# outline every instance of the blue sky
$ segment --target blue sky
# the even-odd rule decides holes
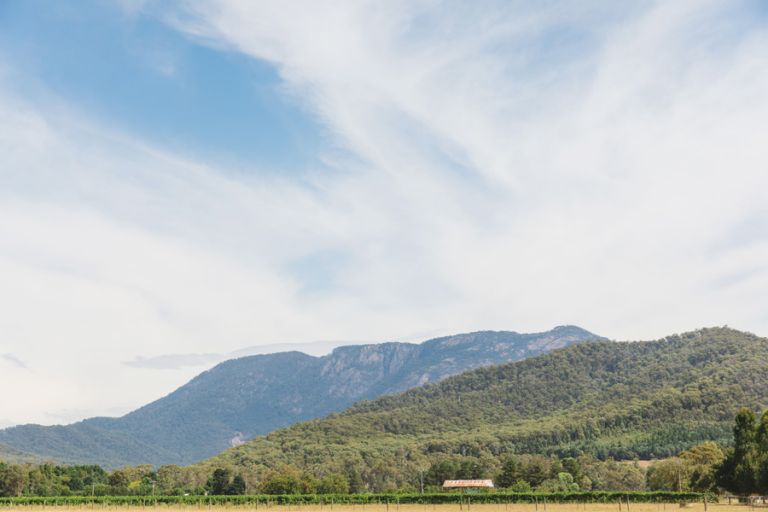
[[[73,109],[86,113],[92,120],[110,125],[114,129],[149,140],[161,147],[210,161],[223,161],[251,172],[299,172],[318,165],[316,158],[324,139],[323,130],[287,91],[271,65],[231,51],[222,51],[198,44],[151,16],[126,10],[119,3],[90,0],[79,2],[55,2],[32,0],[21,2],[12,1],[0,3],[0,45],[4,62],[12,68],[14,89],[42,104],[64,98]]]
[[[0,387],[21,386],[27,391],[0,410],[0,425],[28,422],[59,423],[94,415],[120,414],[171,391],[218,359],[250,347],[322,342],[323,349],[339,343],[426,339],[432,336],[483,329],[542,331],[560,324],[574,324],[616,339],[649,339],[704,326],[725,325],[768,334],[765,294],[768,284],[768,212],[765,207],[768,152],[768,30],[765,1],[749,0],[606,2],[526,1],[466,2],[447,0],[244,2],[233,0],[175,0],[62,1],[0,0],[0,311]]]

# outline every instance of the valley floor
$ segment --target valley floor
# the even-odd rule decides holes
[[[265,512],[421,512],[668,512],[678,511],[697,512],[735,512],[746,509],[745,505],[709,504],[705,507],[704,503],[693,503],[682,506],[678,503],[634,503],[628,504],[608,503],[540,503],[538,504],[493,504],[465,505],[451,504],[429,505],[380,505],[376,504],[362,505],[279,505],[258,507]],[[24,512],[91,512],[95,510],[107,510],[111,512],[156,512],[158,508],[171,512],[194,512],[257,511],[256,506],[209,506],[202,504],[198,506],[175,506],[163,505],[143,507],[107,506],[101,505],[41,507],[37,506],[23,506]]]

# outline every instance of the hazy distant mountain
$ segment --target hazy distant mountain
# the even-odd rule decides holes
[[[339,347],[325,357],[315,357],[297,351],[245,357],[224,362],[205,372],[169,395],[120,418],[94,418],[66,426],[24,425],[0,430],[0,442],[14,449],[65,462],[101,464],[108,467],[143,463],[160,464],[193,462],[213,455],[244,440],[294,423],[342,410],[356,401],[398,392],[448,377],[477,367],[519,360],[578,342],[599,338],[593,334],[575,326],[562,326],[543,333],[528,334],[488,331],[443,337],[418,344],[396,342]]]
[[[712,440],[726,445],[731,442],[734,413],[743,406],[763,411],[768,403],[768,374],[764,369],[768,354],[768,339],[726,328],[709,328],[650,342],[603,342],[578,344],[518,362],[476,369],[405,393],[357,403],[343,412],[274,431],[202,463],[210,467],[247,465],[249,470],[263,473],[288,464],[317,475],[341,470],[361,490],[389,489],[434,463],[451,461],[477,467],[510,454],[534,453],[576,456],[584,453],[620,459],[668,457],[703,441]]]
[[[7,446],[0,444],[0,461],[9,461],[17,463],[30,463],[41,462],[41,458],[37,456],[21,452]]]

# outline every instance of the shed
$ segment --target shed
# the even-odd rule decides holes
[[[466,489],[475,488],[493,488],[494,486],[493,481],[489,479],[476,479],[474,480],[445,480],[443,484],[443,488],[462,488]]]

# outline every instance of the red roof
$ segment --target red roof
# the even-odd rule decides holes
[[[494,486],[492,480],[488,479],[480,479],[476,480],[445,480],[443,484],[443,488],[493,488]]]

